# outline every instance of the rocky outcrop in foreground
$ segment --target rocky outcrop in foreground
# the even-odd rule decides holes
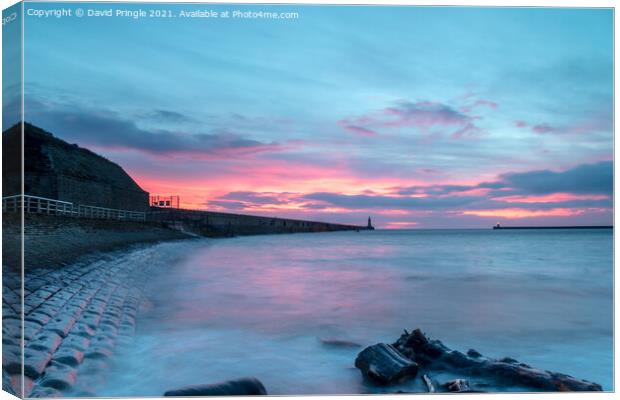
[[[440,384],[430,377],[432,373],[448,371],[456,375],[480,378],[486,381],[483,386],[497,388],[504,386],[515,386],[527,388],[533,391],[602,391],[602,387],[598,384],[560,373],[540,370],[510,358],[494,359],[485,357],[471,348],[466,354],[448,348],[440,340],[432,340],[425,336],[419,328],[410,333],[406,331],[393,345],[381,344],[368,347],[357,356],[356,365],[367,379],[382,385],[396,383],[415,378],[419,369],[423,374],[421,378],[429,392],[476,392],[466,379],[456,379]]]
[[[261,382],[255,378],[241,378],[241,379],[213,384],[190,386],[165,392],[164,396],[170,397],[175,396],[181,397],[198,396],[236,396],[259,395],[267,395],[267,391]]]
[[[365,348],[357,357],[355,361],[355,366],[361,370],[364,376],[379,383],[386,384],[396,383],[416,376],[418,369],[418,364],[404,356],[392,346],[388,344],[381,343]]]

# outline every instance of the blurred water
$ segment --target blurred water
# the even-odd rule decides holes
[[[258,376],[271,394],[367,393],[373,389],[366,386],[352,364],[359,349],[326,347],[320,339],[344,339],[368,345],[383,341],[392,343],[404,330],[419,327],[452,348],[465,351],[471,347],[490,357],[509,356],[540,368],[562,372],[603,384],[605,390],[612,390],[613,349],[612,345],[613,243],[611,230],[494,231],[490,230],[414,230],[256,236],[159,244],[157,251],[181,255],[179,261],[162,263],[148,286],[134,343],[115,354],[107,383],[96,391],[99,396],[161,395],[164,391],[186,385],[216,382],[244,376]],[[405,391],[420,383],[403,384]]]

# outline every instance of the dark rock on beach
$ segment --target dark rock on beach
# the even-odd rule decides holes
[[[213,384],[190,386],[165,392],[164,396],[174,397],[175,396],[183,397],[192,396],[234,396],[257,395],[267,395],[267,391],[261,382],[255,378],[241,378],[241,379],[218,383]]]
[[[398,383],[411,378],[415,377],[418,371],[418,364],[404,356],[391,345],[382,343],[368,347],[359,353],[355,361],[355,366],[360,369],[364,377],[366,377],[375,382],[384,385]]]
[[[443,384],[442,386],[449,392],[455,392],[459,393],[466,392],[470,392],[471,390],[470,386],[468,381],[464,379],[454,379],[456,380],[449,381]]]
[[[469,349],[467,353],[468,356],[476,358],[481,357],[483,355],[474,349]]]
[[[475,350],[470,350],[465,354],[448,348],[440,340],[432,340],[425,336],[419,328],[410,333],[406,331],[393,345],[393,348],[421,366],[425,370],[448,371],[469,376],[477,376],[486,378],[495,383],[497,387],[512,385],[542,391],[602,391],[601,385],[560,373],[540,370],[519,362],[513,358],[491,359],[483,356]],[[459,392],[472,391],[466,381],[460,379],[447,383],[446,389]]]

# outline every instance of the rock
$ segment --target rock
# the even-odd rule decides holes
[[[61,290],[62,288],[58,286],[49,284],[48,284],[38,289],[40,290],[44,290],[50,293],[54,294]]]
[[[33,340],[29,341],[26,345],[27,348],[41,351],[45,351],[50,353],[54,353],[61,343],[63,339],[56,333],[47,331],[43,331],[38,334]]]
[[[22,365],[21,350],[20,346],[14,345],[2,345],[2,369],[9,374],[21,374]]]
[[[2,331],[3,343],[14,344],[11,342],[18,342],[21,335],[21,321],[18,319],[9,319],[3,318],[2,325]],[[10,343],[9,342],[8,338],[11,338]]]
[[[62,391],[65,391],[73,387],[77,379],[77,371],[70,366],[54,362],[45,370],[45,373],[40,382],[39,385]]]
[[[118,334],[124,336],[133,336],[135,332],[135,326],[127,323],[122,323],[118,329]]]
[[[83,308],[78,307],[80,306],[70,305],[65,305],[63,308],[63,312],[64,314],[77,320],[79,319],[83,312]]]
[[[474,349],[469,349],[467,353],[468,356],[477,358],[482,356],[483,355]]]
[[[584,380],[580,380],[568,375],[549,371],[542,371],[534,368],[510,358],[505,358],[498,360],[484,357],[477,352],[472,355],[471,350],[467,355],[450,349],[438,340],[432,340],[426,337],[419,328],[410,333],[406,332],[396,342],[394,346],[402,350],[409,348],[414,353],[413,360],[427,368],[433,368],[445,370],[453,370],[460,373],[493,378],[504,384],[513,385],[518,385],[546,391],[602,391],[602,387],[598,384]]]
[[[84,352],[68,347],[64,345],[54,354],[52,360],[59,363],[73,367],[77,367],[81,363],[84,358]]]
[[[98,327],[98,331],[103,334],[104,334],[109,337],[116,337],[118,334],[118,328],[112,325],[105,323],[102,322]]]
[[[76,296],[71,299],[71,301],[69,301],[68,306],[80,308],[82,310],[83,310],[87,307],[88,303],[89,302],[82,298]]]
[[[31,321],[24,321],[23,328],[24,326],[24,340],[27,341],[32,340],[41,329],[41,325],[35,322]]]
[[[34,291],[46,285],[48,283],[42,279],[38,279],[34,278],[36,279],[30,279],[25,282],[25,286],[28,290],[33,291]]]
[[[502,358],[498,361],[502,362],[514,364],[518,364],[520,363],[516,360],[510,357],[505,357],[503,358]]]
[[[112,350],[106,347],[96,346],[90,346],[85,355],[86,358],[93,359],[98,359],[107,358],[111,357],[113,353]]]
[[[59,398],[63,397],[61,392],[60,391],[50,387],[45,387],[39,386],[36,388],[31,392],[29,397],[34,398]]]
[[[85,312],[81,317],[80,321],[85,323],[90,327],[93,329],[96,329],[98,325],[101,318],[101,315],[90,312]]]
[[[3,390],[14,396],[19,397],[15,391],[12,384],[11,379],[11,378],[7,372],[3,368],[2,373],[2,390]]]
[[[86,307],[86,311],[90,312],[97,315],[101,316],[105,310],[106,304],[105,302],[98,300],[92,300],[90,304]]]
[[[19,374],[10,376],[10,381],[14,392],[18,393],[22,393],[22,396],[17,396],[23,398],[28,397],[34,386],[34,381],[30,378],[26,376],[21,376],[23,375]],[[23,388],[23,393],[22,391]]]
[[[36,311],[37,313],[41,313],[50,316],[48,317],[53,317],[58,313],[58,309],[57,308],[47,304],[42,304]]]
[[[342,347],[357,348],[361,347],[361,345],[352,341],[337,339],[321,339],[321,343],[326,346],[335,347]]]
[[[54,292],[49,291],[42,288],[37,290],[31,295],[40,299],[45,300],[49,299],[50,298],[54,295]]]
[[[115,345],[114,340],[106,336],[101,333],[100,332],[97,336],[92,339],[91,340],[90,345],[91,347],[95,347],[106,348],[111,350],[113,349]]]
[[[26,321],[31,321],[37,323],[42,326],[46,324],[51,318],[51,317],[44,313],[36,311],[33,312],[27,316],[25,318]]]
[[[3,298],[2,300],[8,304],[12,305],[15,304],[19,304],[21,303],[21,299],[19,295],[9,289],[5,287],[3,287]]]
[[[441,385],[445,388],[450,392],[467,392],[471,391],[471,389],[468,381],[463,379],[454,379],[456,380],[449,381]]]
[[[418,370],[418,364],[415,362],[405,357],[400,353],[392,345],[380,343],[369,347],[359,353],[355,361],[355,366],[361,370],[362,375],[380,384],[386,385],[401,382],[406,379],[415,377]]]
[[[29,349],[24,350],[24,373],[25,375],[34,379],[38,378],[43,372],[51,359],[51,354],[46,351],[40,351]]]
[[[44,328],[45,330],[54,332],[58,334],[62,337],[66,337],[69,332],[73,327],[76,322],[74,317],[58,315],[52,319],[50,323],[47,324]]]
[[[64,306],[67,302],[65,299],[58,297],[53,297],[45,301],[45,304],[47,304],[58,308],[59,309]]]
[[[88,338],[95,336],[95,331],[86,324],[82,322],[77,322],[79,323],[76,323],[71,331],[71,334],[73,334]]]
[[[72,333],[63,340],[63,347],[67,347],[76,349],[82,351],[82,352],[88,348],[90,341],[88,338]]]
[[[437,391],[434,383],[432,379],[426,374],[425,373],[422,377],[422,379],[426,386],[429,393],[434,393]]]
[[[165,392],[163,396],[234,396],[257,395],[267,395],[267,392],[263,384],[257,378],[244,378],[240,379],[219,383],[186,387]]]

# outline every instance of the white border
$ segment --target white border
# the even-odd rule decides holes
[[[349,0],[334,1],[330,0],[297,0],[293,1],[275,0],[246,0],[240,1],[221,0],[217,1],[203,1],[199,3],[214,4],[256,3],[285,4],[311,4],[370,5],[386,6],[391,5],[447,6],[526,7],[596,7],[615,8],[615,2],[607,0],[592,0],[588,1],[564,0],[504,0],[500,3],[486,0],[397,0],[379,1],[359,0],[355,1]],[[585,393],[530,393],[526,394],[481,394],[461,395],[457,398],[499,400],[517,399],[521,400],[532,397],[543,399],[559,399],[563,400],[584,399],[609,399],[616,398],[615,393]],[[433,395],[406,395],[340,396],[347,399],[364,400],[378,398],[398,400],[408,399],[412,400],[433,398]],[[618,92],[618,84],[615,79],[617,68],[615,61],[616,48],[618,41],[618,34],[615,28],[615,15],[614,17],[614,93]],[[192,1],[158,0],[134,0],[130,3],[189,3]],[[619,355],[615,351],[614,386],[617,387],[619,380],[618,367]],[[619,332],[618,318],[616,318],[617,307],[614,307],[614,350],[616,338],[615,332]],[[2,10],[17,2],[12,0],[0,0]],[[0,392],[0,400],[14,399],[14,397],[5,392]],[[335,396],[304,396],[322,400],[337,397]],[[294,399],[302,396],[277,396],[283,399]],[[618,165],[614,162],[614,177],[618,175]],[[614,274],[614,288],[618,286],[618,275]],[[614,100],[614,124],[618,109]],[[614,234],[614,250],[619,241],[618,237]],[[83,1],[73,0],[67,0],[63,3],[80,3]],[[618,217],[614,212],[614,226],[618,226]],[[614,186],[614,211],[616,208],[616,192]],[[0,74],[2,66],[1,53],[0,53]],[[614,266],[616,263],[616,256],[614,252]],[[145,397],[141,399],[159,399]],[[243,399],[237,396],[232,399]],[[614,155],[616,148],[614,140]],[[614,289],[614,301],[616,300]],[[2,36],[0,31],[0,41]]]

